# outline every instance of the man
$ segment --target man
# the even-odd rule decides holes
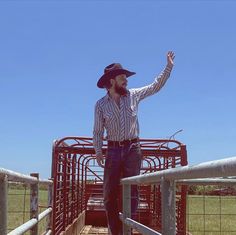
[[[118,201],[120,178],[138,175],[140,172],[141,162],[142,156],[139,141],[139,126],[137,114],[139,102],[145,98],[156,93],[162,88],[169,77],[174,63],[174,53],[171,51],[167,53],[167,65],[161,74],[157,77],[155,79],[153,83],[147,86],[135,89],[127,90],[127,78],[135,74],[135,73],[122,68],[121,64],[114,63],[106,67],[102,76],[96,85],[100,88],[106,88],[107,93],[104,97],[97,101],[95,108],[95,114],[93,136],[93,141],[96,154],[96,158],[99,166],[104,167],[104,186],[103,190],[105,207],[108,221],[109,232],[113,235],[117,235],[121,233],[122,229],[121,223],[119,219]],[[137,187],[131,187],[131,209],[132,215],[136,211],[138,204],[138,196]],[[104,130],[106,128],[108,145],[107,154],[104,166],[104,160],[102,152],[103,139],[104,135]]]

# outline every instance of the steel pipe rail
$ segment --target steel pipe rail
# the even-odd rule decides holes
[[[236,179],[226,178],[200,178],[196,179],[188,179],[176,180],[176,185],[228,185],[226,186],[232,185],[236,185]],[[161,181],[159,180],[154,184],[161,184]]]
[[[43,235],[51,235],[52,234],[52,230],[50,230],[48,231]]]
[[[142,234],[149,235],[160,235],[162,234],[144,225],[137,222],[136,221],[129,218],[124,219],[123,213],[122,215],[120,212],[119,217],[123,222],[125,224],[131,227],[136,230]]]
[[[236,179],[225,178],[208,178],[204,179],[198,179],[182,180],[178,180],[176,181],[176,185],[227,185],[227,186],[231,185],[236,185]]]
[[[138,184],[138,185],[146,183],[155,183],[159,181],[160,182],[162,178],[169,180],[192,179],[203,178],[224,177],[235,176],[236,174],[236,157],[231,157],[233,158],[229,158],[213,161],[207,162],[191,166],[178,167],[178,168],[164,170],[162,171],[151,173],[141,175],[125,178],[121,180],[121,184]]]
[[[7,191],[8,191],[7,178],[5,175],[0,175],[0,234],[4,234],[5,235],[7,232],[7,212],[8,208]]]
[[[53,182],[52,180],[42,179],[38,179],[35,177],[34,177],[19,173],[6,169],[2,168],[0,168],[0,175],[6,175],[9,182],[10,181],[25,183],[32,183],[49,184],[53,184]]]
[[[203,179],[190,179],[176,180],[176,185],[236,185],[236,179],[226,178],[205,178]],[[154,184],[161,184],[161,181],[159,180]]]
[[[34,218],[30,220],[13,230],[9,233],[6,235],[20,235],[28,231],[44,218],[49,215],[52,211],[52,208],[49,208],[47,209],[41,213],[39,214],[38,219]],[[47,234],[49,232],[48,230]]]
[[[130,228],[135,228],[136,223],[131,223],[130,214],[130,209],[127,204],[130,204],[130,185],[153,184],[161,184],[162,212],[162,235],[175,235],[176,231],[175,208],[176,208],[175,197],[176,193],[175,188],[176,183],[181,184],[210,184],[220,184],[224,183],[231,184],[235,184],[236,180],[232,178],[233,179],[221,179],[223,178],[213,179],[216,177],[228,177],[236,175],[236,157],[231,157],[233,158],[228,158],[219,160],[202,163],[197,165],[174,168],[156,172],[125,178],[120,181],[123,186],[123,220],[126,225],[123,226],[125,235],[131,235]],[[150,234],[146,230],[143,234]],[[144,228],[144,225],[140,224],[141,228]]]

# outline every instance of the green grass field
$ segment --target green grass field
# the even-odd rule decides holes
[[[230,196],[188,196],[187,217],[187,227],[189,232],[194,235],[236,235],[236,197]]]
[[[29,193],[30,193],[29,189],[15,189],[9,188],[8,193],[8,232],[12,230],[22,224],[26,222],[30,219],[30,197]],[[40,190],[39,193],[39,203],[40,207],[39,212],[40,213],[44,210],[47,205],[47,199],[48,195],[46,190]],[[45,231],[46,227],[46,219],[44,218],[39,224],[39,234],[41,234]],[[24,234],[30,234],[30,232],[28,232]]]
[[[226,196],[221,197],[217,196],[188,196],[187,211],[187,228],[189,232],[193,235],[236,235],[236,197]],[[29,210],[30,202],[29,189],[25,190],[24,188],[9,188],[8,195],[8,227],[9,231],[15,228],[25,222],[29,220]],[[44,207],[41,208],[39,213],[43,211],[47,205],[47,190],[40,190],[39,197],[39,205]],[[45,231],[46,225],[46,218],[40,222],[39,227],[39,234],[41,234]],[[27,235],[31,233],[28,231]]]

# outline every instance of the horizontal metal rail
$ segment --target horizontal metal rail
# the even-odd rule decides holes
[[[119,215],[120,219],[124,222],[123,223],[131,227],[142,234],[151,235],[161,235],[160,233],[140,223],[136,221],[129,218],[124,219],[123,214],[120,213]]]
[[[49,215],[52,211],[52,208],[49,208],[47,209],[41,213],[39,214],[38,219],[34,218],[30,220],[13,230],[9,233],[6,235],[20,235],[28,231],[44,218]]]
[[[152,173],[135,176],[122,179],[121,182],[123,184],[138,184],[138,185],[146,183],[155,183],[159,181],[160,182],[163,178],[166,180],[190,179],[205,178],[222,177],[226,177],[235,176],[236,174],[236,157],[232,157],[232,158],[223,159],[214,161],[207,162],[192,166],[187,166],[170,169],[165,170]]]
[[[52,230],[50,230],[48,231],[43,235],[51,235],[52,234]]]
[[[187,166],[169,169],[161,171],[125,178],[120,181],[123,186],[123,219],[124,223],[123,227],[125,235],[130,235],[131,233],[130,227],[134,229],[137,225],[137,222],[130,219],[130,189],[131,185],[152,184],[161,184],[162,212],[162,235],[176,235],[175,207],[176,207],[175,200],[175,184],[186,184],[184,185],[192,184],[236,184],[236,179],[230,178],[231,179],[215,178],[216,177],[227,177],[236,176],[236,157],[235,157],[212,161],[203,163],[192,166]],[[150,235],[149,231],[145,230],[144,229],[143,234]],[[145,226],[139,223],[139,228],[145,228]]]
[[[224,178],[208,178],[204,179],[198,179],[182,180],[177,180],[176,183],[178,185],[227,185],[227,186],[231,185],[236,185],[236,179]]]
[[[231,186],[236,185],[236,179],[234,178],[203,178],[200,178],[196,179],[188,179],[176,180],[176,185],[224,185]],[[157,184],[161,184],[161,181],[158,181],[154,183]]]
[[[53,182],[52,180],[42,179],[38,179],[35,177],[31,177],[33,176],[26,175],[9,170],[8,169],[0,168],[0,175],[6,175],[8,180],[9,181],[25,183],[37,183],[49,185],[47,184],[53,184]]]

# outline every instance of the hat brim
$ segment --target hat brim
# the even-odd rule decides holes
[[[114,70],[108,73],[106,73],[98,80],[97,85],[100,88],[104,88],[104,86],[108,80],[109,80],[116,77],[117,75],[124,74],[127,76],[125,77],[129,77],[137,73],[133,72],[123,69],[116,69],[118,70]]]

